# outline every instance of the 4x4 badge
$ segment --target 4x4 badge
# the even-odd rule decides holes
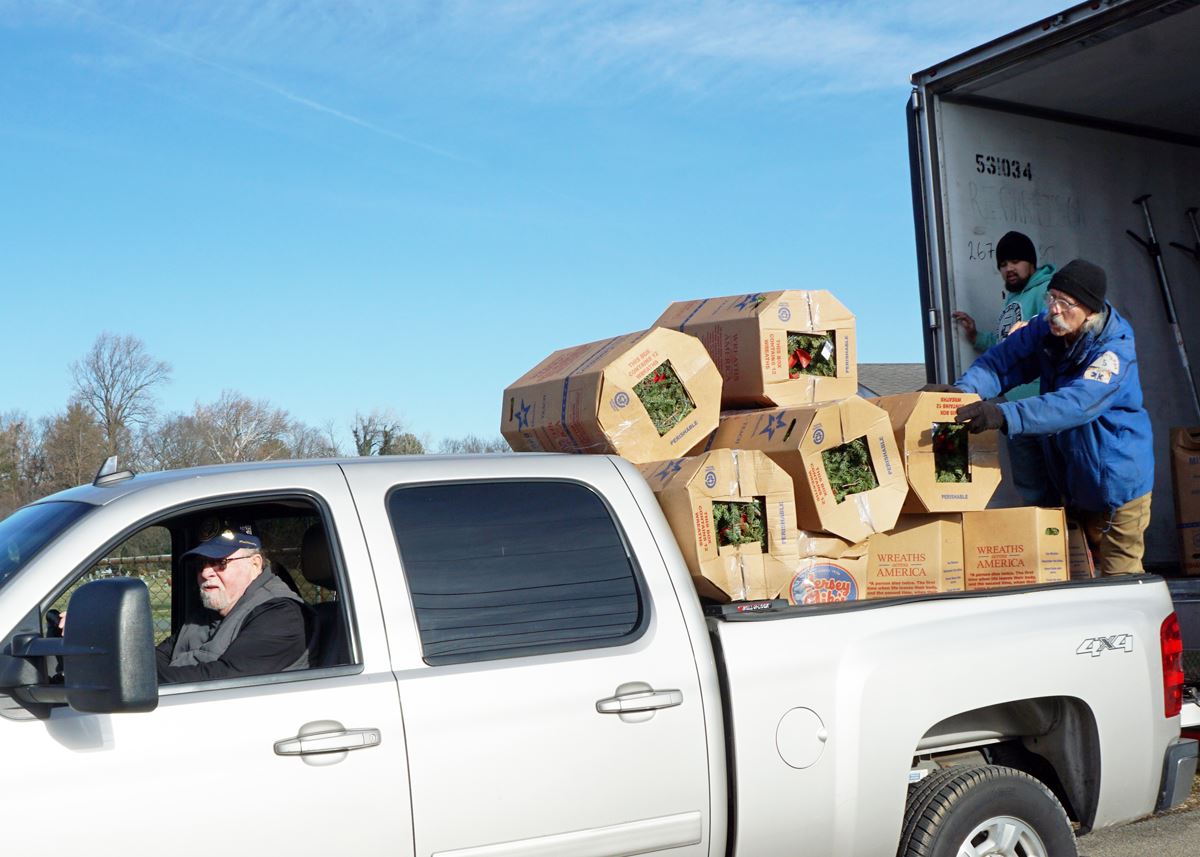
[[[1095,658],[1107,651],[1123,651],[1129,653],[1133,653],[1133,635],[1128,633],[1102,637],[1097,637],[1085,639],[1076,650],[1077,655],[1090,655]]]

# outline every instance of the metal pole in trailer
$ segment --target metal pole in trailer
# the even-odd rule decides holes
[[[1170,324],[1193,401],[1193,407],[1200,418],[1200,395],[1191,371],[1186,348],[1183,340],[1167,275],[1162,256],[1162,248],[1157,240],[1148,203],[1151,194],[1145,194],[1133,200],[1133,204],[1140,205],[1143,211],[1149,236],[1147,241],[1130,230],[1126,230],[1128,234],[1141,244],[1151,256],[1155,265],[1161,291]]]
[[[1170,245],[1191,255],[1195,260],[1200,261],[1200,226],[1197,222],[1197,212],[1200,211],[1197,207],[1192,207],[1186,210],[1186,214],[1190,220],[1192,229],[1195,239],[1195,243],[1194,247],[1188,247],[1176,242],[1172,241]]]

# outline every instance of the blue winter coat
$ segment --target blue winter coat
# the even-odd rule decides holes
[[[965,391],[978,393],[985,400],[1040,377],[1042,395],[1001,404],[1008,435],[1040,435],[1051,481],[1069,508],[1095,512],[1111,511],[1151,491],[1155,477],[1150,418],[1143,405],[1132,327],[1108,304],[1108,318],[1100,332],[1085,334],[1072,343],[1052,334],[1044,313],[979,357],[954,385]]]

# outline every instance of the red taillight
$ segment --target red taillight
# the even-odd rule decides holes
[[[1174,611],[1163,621],[1160,632],[1163,672],[1165,717],[1174,717],[1180,714],[1182,706],[1182,698],[1185,679],[1183,667],[1183,647],[1178,619]]]

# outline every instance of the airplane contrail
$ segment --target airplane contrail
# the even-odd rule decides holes
[[[51,0],[56,4],[93,17],[163,50],[238,79],[279,96],[291,102],[314,111],[325,114],[380,135],[444,158],[477,166],[482,166],[477,162],[457,154],[380,126],[356,116],[294,93],[276,84],[206,58],[172,44],[156,36],[109,17],[92,9],[79,6],[66,0]]]

